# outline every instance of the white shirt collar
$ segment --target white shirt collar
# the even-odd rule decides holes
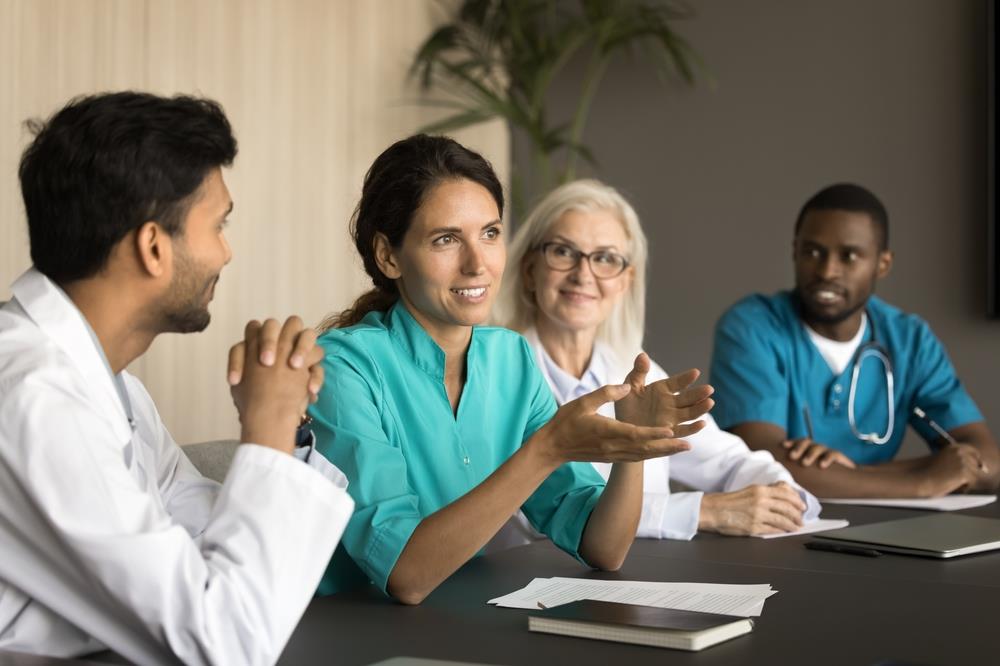
[[[558,366],[545,349],[537,335],[537,331],[533,328],[525,332],[525,336],[535,351],[539,367],[552,390],[558,404],[562,405],[604,386],[609,373],[608,360],[603,343],[596,340],[588,366],[579,379]]]

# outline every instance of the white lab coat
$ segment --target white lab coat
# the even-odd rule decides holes
[[[817,499],[796,483],[790,473],[766,451],[751,451],[740,438],[720,429],[709,414],[704,429],[686,439],[691,445],[690,451],[648,460],[644,464],[643,507],[637,533],[637,537],[689,540],[697,533],[703,493],[731,492],[756,484],[764,485],[784,481],[796,489],[807,505],[804,520],[818,518],[821,508]],[[535,353],[538,366],[553,392],[557,402],[561,405],[608,384],[621,384],[632,368],[632,359],[625,363],[608,345],[597,342],[587,371],[582,380],[569,382],[546,352],[533,328],[524,335]],[[523,514],[519,513],[504,526],[487,548],[493,550],[523,544],[544,537],[531,528]],[[652,361],[647,383],[664,379],[669,375],[657,364]],[[608,463],[592,463],[605,480],[609,478],[612,465]],[[695,490],[688,492],[670,492],[671,478]],[[614,403],[606,403],[597,412],[610,418],[615,418]]]
[[[0,312],[0,649],[71,657],[107,647],[140,664],[186,663],[267,664],[275,662],[306,607],[353,509],[342,473],[314,452],[308,465],[275,450],[251,444],[240,445],[222,486],[201,476],[170,437],[141,381],[122,372],[138,426],[133,434],[109,372],[81,314],[61,290],[33,268],[14,283],[12,300]]]

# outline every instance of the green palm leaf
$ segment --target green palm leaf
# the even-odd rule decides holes
[[[416,51],[409,71],[425,91],[445,90],[451,99],[421,102],[449,109],[455,112],[424,127],[424,131],[447,132],[500,117],[526,132],[533,145],[535,170],[540,189],[554,185],[551,161],[561,155],[566,167],[559,172],[558,181],[574,177],[577,158],[595,166],[598,161],[582,139],[590,106],[611,58],[617,53],[642,47],[662,79],[671,74],[692,85],[706,69],[698,56],[673,26],[696,15],[687,3],[677,0],[577,0],[576,4],[563,0],[464,0],[453,10],[451,23],[436,28]],[[579,100],[570,122],[550,122],[545,98],[553,82],[570,62],[583,54],[588,58]],[[514,174],[514,186],[523,183],[521,175]]]

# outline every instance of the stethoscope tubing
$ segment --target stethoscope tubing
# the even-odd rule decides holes
[[[892,438],[895,422],[894,377],[891,358],[887,349],[878,341],[876,328],[873,318],[866,308],[865,312],[872,334],[869,341],[860,345],[856,351],[852,360],[852,369],[848,400],[848,420],[853,435],[859,440],[876,445],[884,445]],[[855,401],[861,366],[865,359],[870,357],[876,359],[882,363],[886,381],[887,428],[884,434],[880,435],[876,432],[868,433],[861,432],[857,426],[855,414]]]

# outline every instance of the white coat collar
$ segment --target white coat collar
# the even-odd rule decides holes
[[[108,417],[121,444],[125,444],[131,439],[131,429],[123,406],[113,384],[112,377],[100,350],[95,346],[88,324],[82,314],[61,288],[32,266],[12,284],[13,295],[27,315],[47,338],[64,353],[81,374],[87,386],[95,389],[90,395]]]

